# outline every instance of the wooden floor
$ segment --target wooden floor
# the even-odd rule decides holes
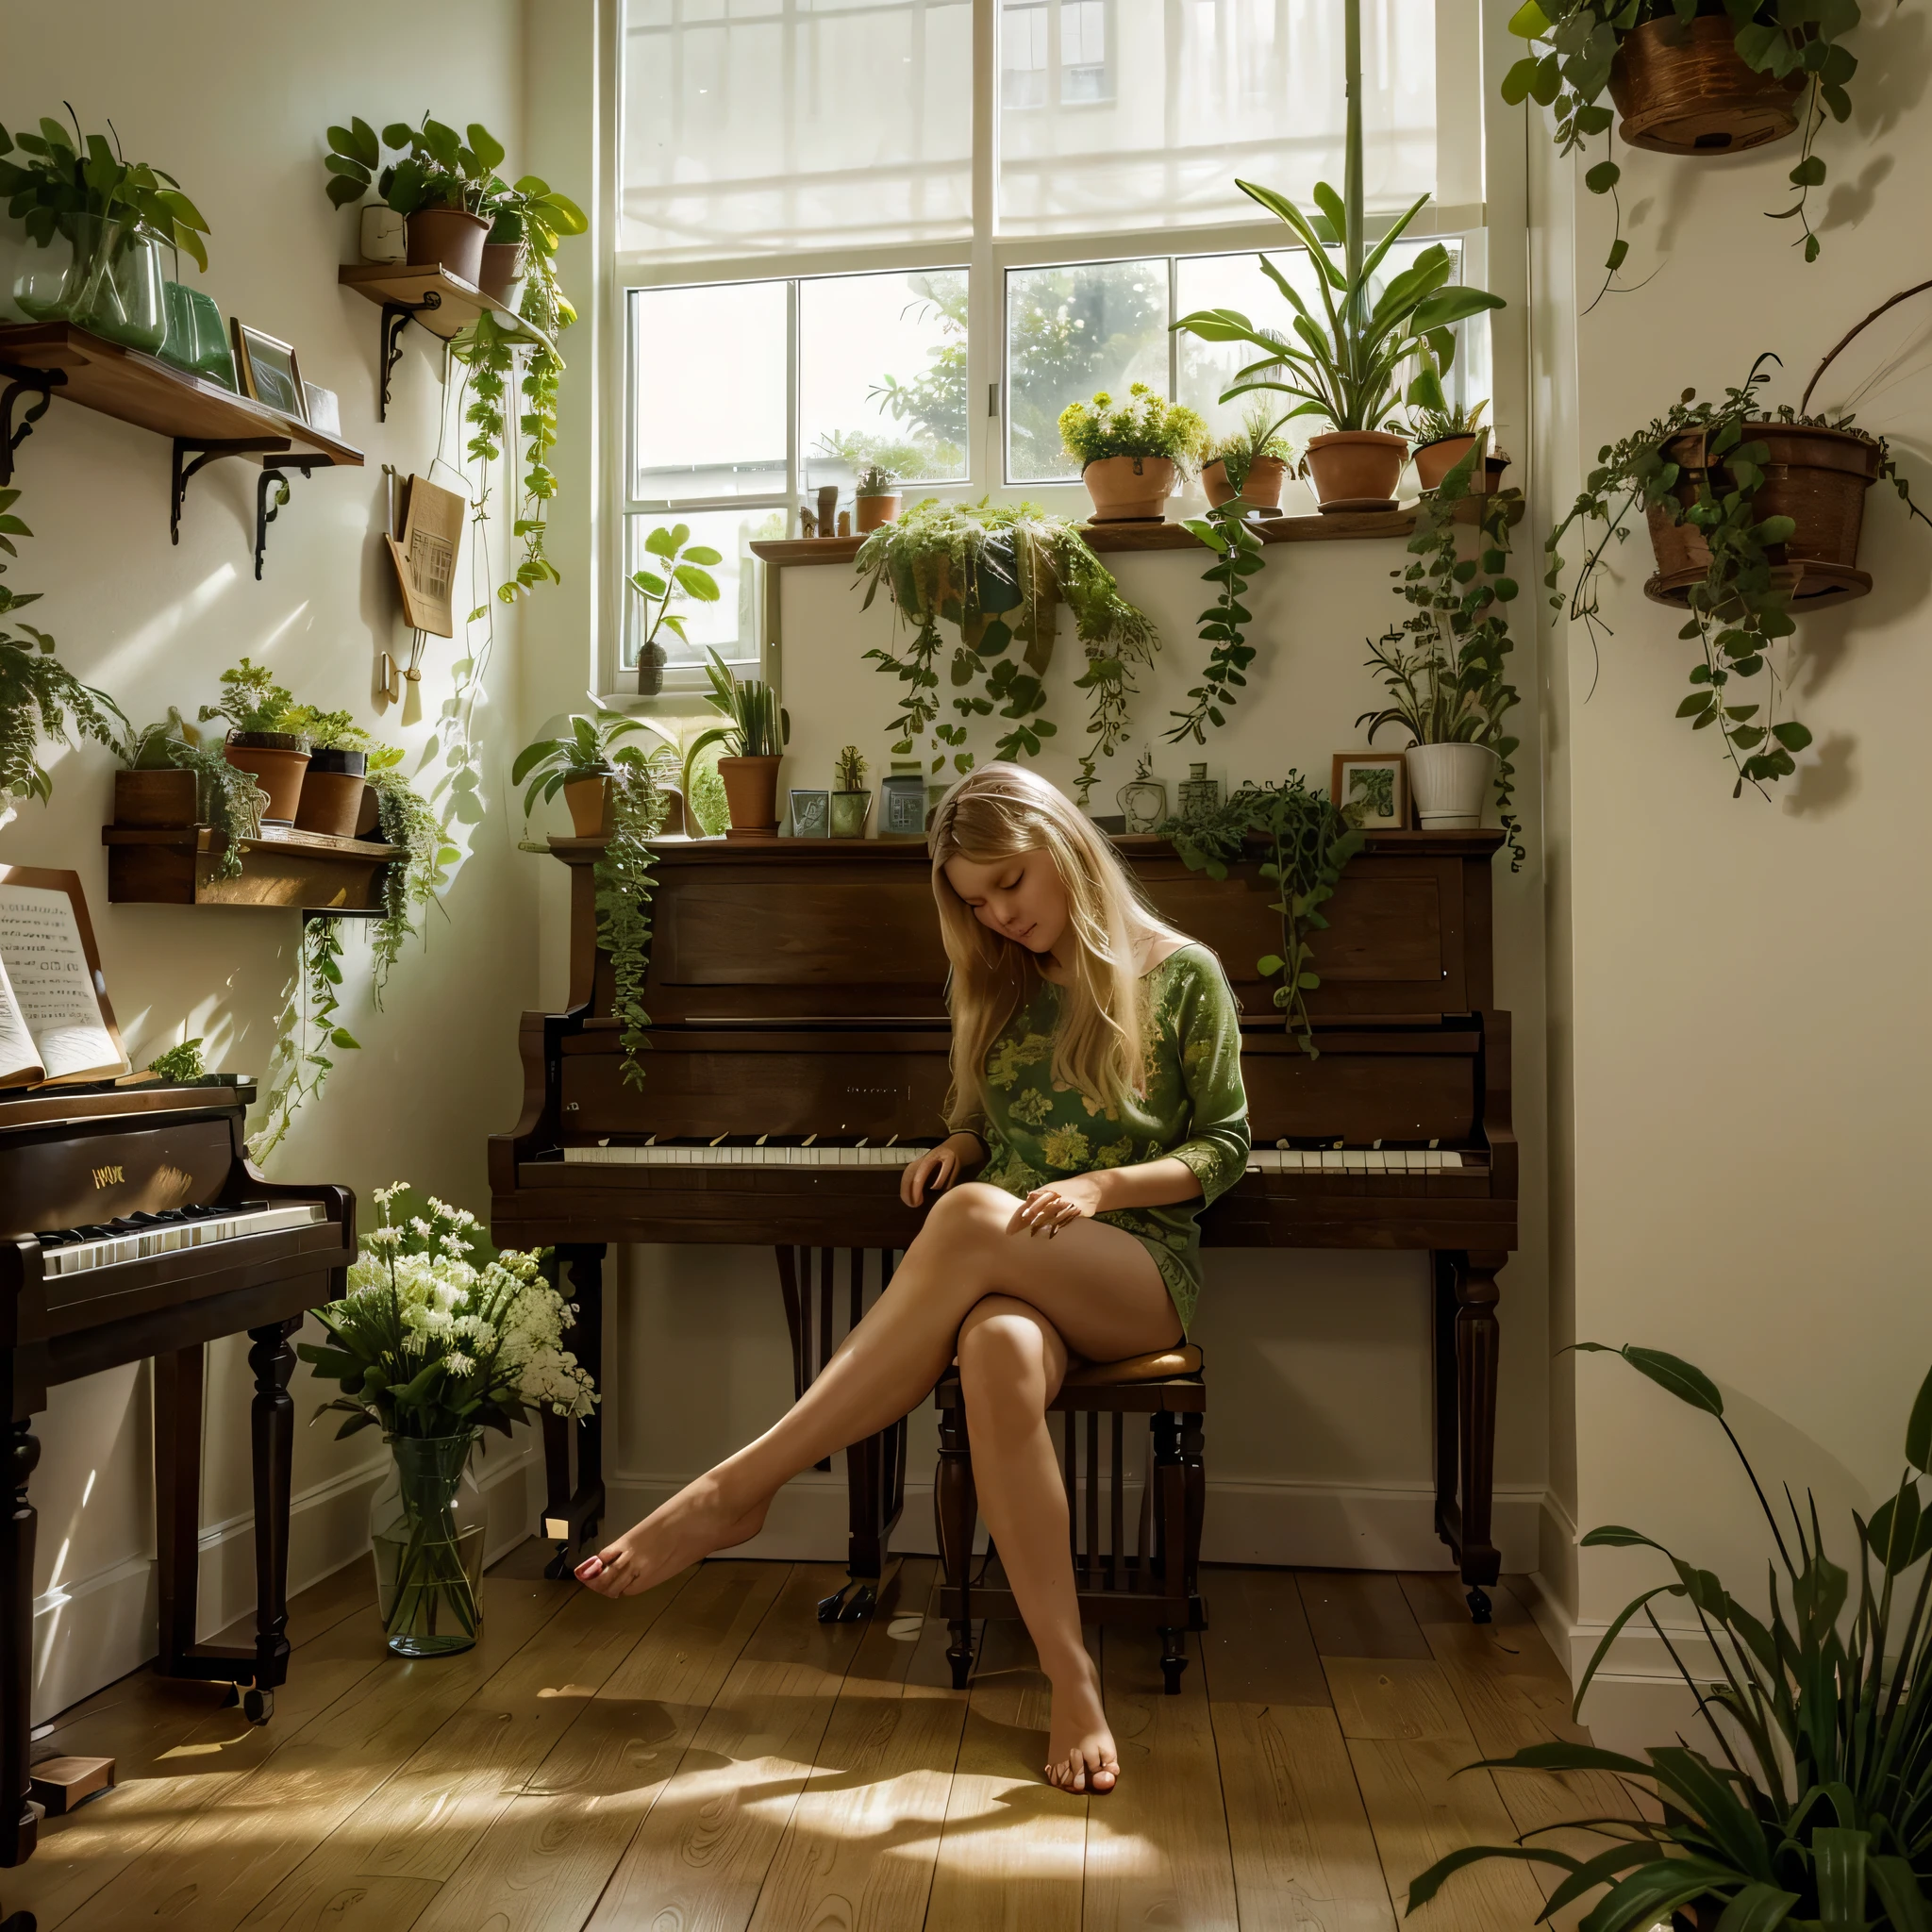
[[[929,1559],[906,1562],[896,1611],[867,1625],[820,1626],[812,1604],[842,1577],[830,1567],[715,1560],[643,1597],[614,1603],[537,1574],[544,1550],[527,1543],[491,1574],[482,1643],[458,1657],[406,1664],[383,1654],[363,1564],[307,1591],[291,1607],[292,1669],[269,1725],[252,1728],[215,1689],[133,1674],[64,1714],[48,1742],[62,1752],[116,1756],[120,1787],[45,1825],[33,1861],[0,1878],[0,1909],[32,1908],[41,1927],[483,1932],[634,1927],[658,1932],[959,1932],[1147,1927],[1297,1932],[1393,1932],[1409,1878],[1448,1848],[1622,1804],[1621,1793],[1529,1774],[1454,1774],[1478,1757],[1574,1731],[1565,1679],[1515,1597],[1498,1591],[1495,1624],[1474,1628],[1450,1576],[1209,1569],[1205,1585],[1213,1628],[1191,1642],[1183,1695],[1164,1698],[1152,1639],[1095,1635],[1124,1773],[1116,1793],[1089,1800],[1041,1785],[1047,1693],[1020,1627],[995,1624],[971,1693],[950,1691],[943,1624],[917,1614],[933,1579]],[[1529,1928],[1543,1905],[1530,1868],[1511,1863],[1465,1873],[1412,1923],[1432,1932]]]

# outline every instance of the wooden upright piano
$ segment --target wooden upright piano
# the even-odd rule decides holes
[[[609,960],[596,948],[593,867],[602,841],[566,839],[551,847],[572,869],[571,986],[565,1013],[524,1016],[525,1109],[514,1130],[490,1141],[492,1237],[500,1245],[557,1247],[581,1312],[574,1344],[593,1374],[600,1363],[602,1257],[608,1242],[774,1244],[798,1390],[833,1348],[840,1250],[847,1253],[845,1322],[859,1319],[869,1274],[882,1283],[921,1223],[898,1199],[898,1172],[914,1150],[941,1139],[948,1075],[944,960],[923,841],[667,841],[659,855],[645,1006],[653,1021],[641,1091],[622,1082]],[[1320,1057],[1309,1058],[1285,1031],[1256,961],[1280,949],[1273,890],[1247,865],[1220,881],[1189,871],[1165,842],[1136,837],[1116,841],[1160,912],[1217,952],[1242,1004],[1243,1061],[1254,1148],[1249,1173],[1203,1217],[1207,1245],[1408,1249],[1432,1257],[1437,1529],[1456,1557],[1477,1622],[1501,1567],[1491,1526],[1498,1328],[1496,1275],[1517,1242],[1517,1150],[1510,1125],[1509,1015],[1492,1008],[1491,862],[1499,832],[1376,832],[1345,871],[1313,948],[1323,985],[1309,999]],[[870,1609],[903,1493],[904,1424],[849,1451],[851,1582],[820,1614],[858,1616]],[[547,1536],[572,1548],[594,1531],[604,1507],[599,1424],[584,1424],[572,1482],[568,1427],[546,1417]]]
[[[30,1797],[29,1743],[35,1516],[27,1488],[41,1451],[32,1427],[52,1386],[149,1357],[155,1360],[155,1437],[160,1672],[235,1685],[250,1720],[265,1723],[287,1670],[286,1595],[292,1422],[291,1338],[307,1309],[340,1295],[355,1248],[354,1194],[341,1187],[270,1183],[249,1163],[242,1132],[252,1086],[199,1083],[57,1088],[0,1095],[0,1357],[11,1407],[6,1454],[10,1507],[0,1540],[0,1867],[19,1864],[34,1851],[38,1818]],[[244,1330],[251,1339],[257,1641],[246,1648],[198,1644],[195,1626],[205,1343]]]

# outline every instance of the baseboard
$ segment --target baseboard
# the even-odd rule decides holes
[[[1448,1568],[1447,1551],[1433,1529],[1434,1491],[1426,1485],[1364,1485],[1291,1481],[1217,1481],[1209,1476],[1203,1542],[1204,1560],[1288,1567],[1432,1570]],[[810,1473],[782,1489],[760,1534],[733,1554],[781,1560],[843,1561],[847,1539],[846,1488],[840,1458],[830,1474]],[[1534,1566],[1541,1490],[1499,1490],[1494,1502],[1494,1527],[1506,1572]],[[608,1527],[637,1521],[673,1494],[688,1477],[647,1472],[612,1472],[608,1478]],[[905,1508],[891,1546],[901,1554],[936,1554],[930,1482],[908,1485]],[[1127,1511],[1130,1522],[1138,1519],[1138,1486],[1129,1486]]]
[[[149,1663],[157,1654],[158,1567],[153,1553],[143,1553],[85,1579],[51,1590],[34,1602],[32,1721],[40,1724],[112,1681]],[[389,1466],[386,1457],[326,1479],[291,1497],[289,1591],[292,1595],[333,1573],[367,1550],[369,1501]],[[204,1641],[255,1610],[253,1511],[204,1527],[199,1538],[197,1638]],[[541,1449],[533,1436],[487,1457],[476,1473],[489,1515],[488,1560],[493,1560],[531,1535],[542,1499]]]

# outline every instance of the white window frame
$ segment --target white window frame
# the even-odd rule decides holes
[[[797,534],[797,282],[814,277],[966,266],[969,277],[967,323],[968,474],[964,482],[921,485],[921,493],[949,499],[1038,502],[1049,511],[1085,519],[1088,499],[1077,482],[1008,484],[1005,472],[1006,287],[1008,270],[1155,258],[1174,258],[1284,251],[1284,227],[1273,219],[1110,232],[1000,238],[997,232],[998,0],[973,0],[972,232],[970,238],[890,246],[833,247],[670,261],[617,248],[609,258],[600,415],[622,417],[625,432],[606,439],[605,525],[614,532],[600,606],[599,682],[613,701],[635,708],[689,711],[704,679],[697,671],[668,671],[661,697],[640,699],[634,672],[621,667],[626,627],[624,521],[630,513],[671,517],[687,510],[786,507],[788,534]],[[774,280],[794,284],[788,299],[789,408],[786,505],[764,496],[660,504],[630,498],[629,312],[632,290]],[[1464,280],[1491,287],[1485,182],[1497,117],[1484,113],[1483,79],[1491,51],[1476,0],[1436,0],[1439,125],[1444,104],[1455,103],[1476,131],[1407,232],[1410,237],[1461,240]],[[624,131],[623,0],[600,0],[606,71],[601,199],[608,234],[618,234]],[[768,589],[754,586],[763,675],[780,681],[767,631]],[[1049,76],[1058,76],[1058,0],[1050,0]],[[1117,56],[1117,16],[1108,5],[1108,63]],[[1522,288],[1498,290],[1514,305],[1524,299]],[[1393,218],[1371,219],[1372,236]],[[1171,343],[1170,390],[1178,349]]]

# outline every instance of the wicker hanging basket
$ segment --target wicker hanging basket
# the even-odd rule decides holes
[[[1727,16],[1716,14],[1681,24],[1674,17],[1642,22],[1625,35],[1613,60],[1608,88],[1620,115],[1619,136],[1632,146],[1675,155],[1726,155],[1784,139],[1797,130],[1804,75],[1796,74],[1781,78],[1751,69],[1736,52],[1734,25]]]

